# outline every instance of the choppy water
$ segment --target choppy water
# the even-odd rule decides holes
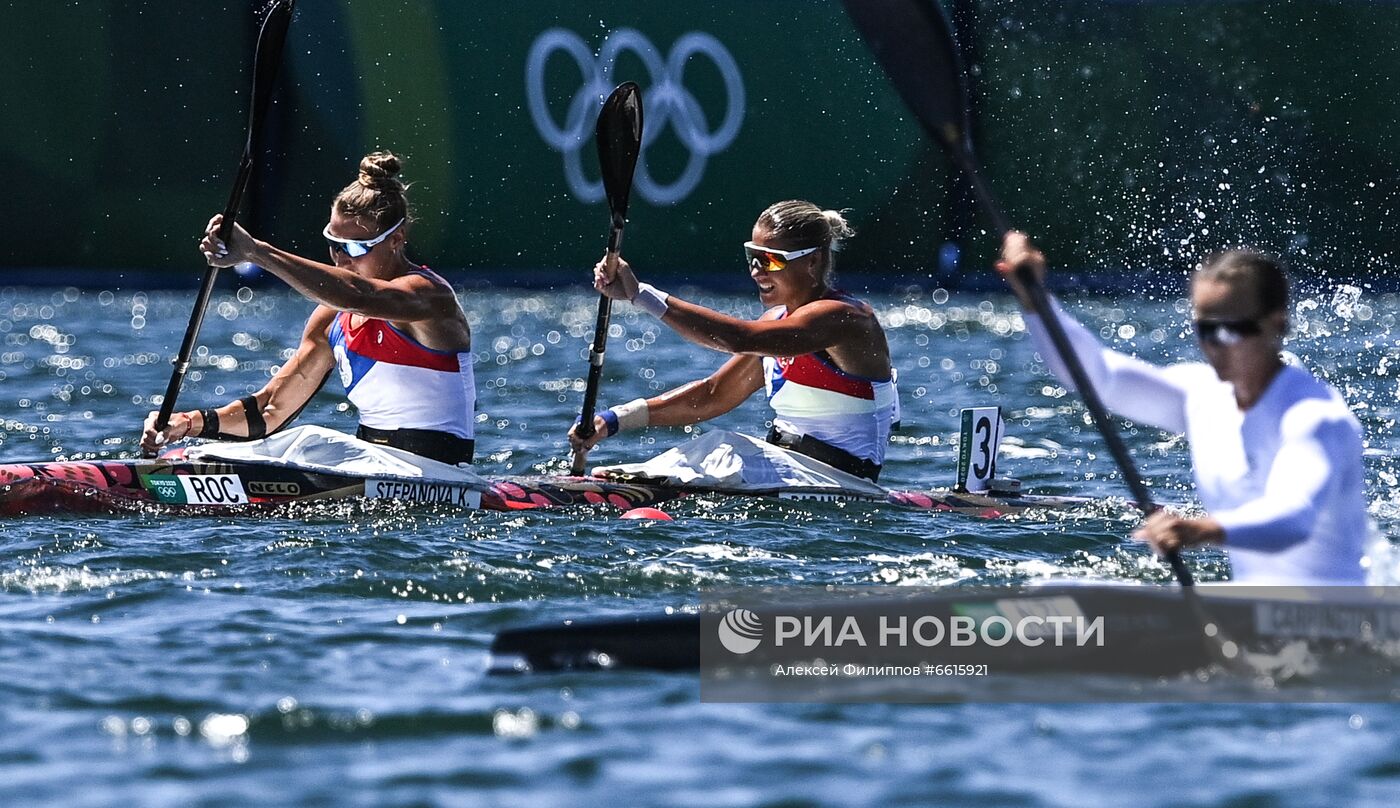
[[[709,499],[675,504],[673,524],[625,522],[606,510],[510,514],[339,504],[272,519],[138,517],[26,518],[0,523],[0,804],[596,805],[1084,805],[1394,805],[1400,795],[1400,709],[1392,706],[702,705],[694,678],[639,673],[486,678],[486,647],[497,629],[547,618],[644,611],[692,603],[706,585],[1003,582],[1055,575],[1167,580],[1168,574],[1125,537],[1134,517],[1119,501],[1070,515],[990,521],[869,506]],[[946,485],[952,477],[957,409],[999,403],[1011,421],[1002,466],[1036,492],[1121,497],[1121,484],[1079,407],[1036,362],[1009,300],[926,291],[875,297],[901,371],[904,421],[881,481],[902,487]],[[133,453],[140,422],[164,383],[188,310],[188,295],[0,289],[0,461]],[[577,408],[596,298],[576,294],[495,291],[466,295],[475,335],[479,394],[478,465],[488,476],[565,470],[564,432]],[[1300,303],[1292,350],[1345,391],[1367,429],[1372,509],[1386,537],[1400,540],[1400,500],[1395,499],[1396,298],[1347,287],[1320,286]],[[229,400],[257,388],[294,347],[310,304],[281,292],[243,290],[216,298],[182,403],[190,407]],[[623,401],[692,379],[720,361],[621,305],[609,349],[604,401]],[[1105,336],[1155,360],[1191,357],[1184,302],[1169,295],[1075,302]],[[1154,430],[1127,430],[1128,443],[1165,501],[1190,504],[1185,447]],[[687,437],[683,430],[654,430],[598,449],[596,462],[634,460]],[[302,419],[350,431],[354,417],[329,387]],[[756,398],[718,425],[762,433],[766,408]],[[753,299],[680,294],[747,317],[759,312]],[[1203,580],[1226,575],[1224,557],[1208,552],[1191,558]]]

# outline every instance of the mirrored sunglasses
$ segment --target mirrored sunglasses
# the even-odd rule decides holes
[[[367,254],[377,245],[385,240],[402,225],[405,220],[401,218],[397,223],[372,239],[366,240],[360,240],[346,239],[332,235],[329,222],[323,230],[323,235],[332,250],[342,252],[352,258],[357,258]]]
[[[1203,343],[1219,346],[1232,346],[1238,344],[1248,337],[1256,336],[1261,333],[1261,325],[1255,320],[1211,320],[1199,319],[1194,321],[1194,327],[1199,340]]]
[[[750,241],[744,244],[744,248],[748,265],[752,270],[774,272],[783,270],[789,262],[816,252],[821,247],[813,247],[790,251],[786,251],[763,246]]]

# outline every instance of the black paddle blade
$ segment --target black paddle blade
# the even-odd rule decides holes
[[[955,42],[950,23],[936,0],[843,0],[848,13],[904,101],[930,135],[946,147],[964,148],[967,138],[967,97],[964,67]]]
[[[602,178],[611,218],[606,252],[614,259],[620,250],[633,177],[641,145],[643,122],[640,88],[634,82],[623,82],[610,94],[599,114],[595,132]],[[590,366],[577,436],[586,439],[594,435],[594,418],[604,358],[612,300],[600,295],[594,338],[590,352]],[[587,451],[574,452],[570,472],[576,476],[583,473]]]
[[[999,233],[1006,233],[1011,227],[982,177],[975,158],[969,134],[966,74],[949,22],[937,0],[844,0],[848,13],[907,106],[925,129],[963,171],[978,202]]]
[[[252,89],[244,152],[218,235],[226,241],[230,238],[236,217],[241,206],[241,200],[253,173],[256,141],[262,129],[262,124],[273,93],[275,81],[281,64],[285,41],[296,0],[275,0],[263,20],[255,48]]]
[[[281,63],[281,56],[296,0],[275,0],[262,23],[255,50],[253,78],[253,95],[250,103],[247,147],[250,152],[254,148],[253,137],[259,129],[258,123],[264,115],[270,102],[276,77]]]
[[[596,138],[602,178],[610,210],[613,230],[620,230],[625,222],[634,172],[640,149],[643,127],[642,104],[639,85],[625,81],[614,90],[604,104],[597,121]]]

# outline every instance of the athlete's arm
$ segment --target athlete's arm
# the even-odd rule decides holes
[[[1286,414],[1282,422],[1282,442],[1268,473],[1264,491],[1259,497],[1235,508],[1211,514],[1222,525],[1224,545],[1231,547],[1276,552],[1285,550],[1309,538],[1333,488],[1343,479],[1343,469],[1362,454],[1362,440],[1351,424],[1337,418],[1317,417],[1307,412],[1305,402]]]
[[[1134,537],[1151,542],[1160,553],[1206,543],[1217,543],[1233,548],[1282,553],[1309,538],[1335,486],[1343,483],[1345,467],[1362,453],[1361,436],[1346,421],[1308,413],[1306,403],[1283,417],[1283,442],[1270,467],[1262,495],[1237,507],[1197,518],[1184,518],[1162,509],[1149,517]]]
[[[1184,371],[1156,366],[1138,358],[1104,347],[1087,328],[1063,312],[1057,300],[1051,297],[1051,305],[1087,375],[1107,407],[1120,416],[1176,433],[1184,433],[1186,429],[1185,409],[1186,389],[1181,378]],[[1070,389],[1075,388],[1069,372],[1051,341],[1041,318],[1027,311],[1024,317],[1036,351],[1044,358],[1054,374]]]
[[[737,356],[730,359],[708,377],[685,384],[647,400],[649,425],[664,426],[684,426],[707,421],[729,412],[736,408],[763,385],[762,359],[754,356]]]
[[[661,321],[690,341],[721,352],[759,356],[787,357],[822,351],[844,343],[865,333],[874,317],[870,309],[839,300],[821,300],[805,305],[783,318],[739,319],[668,295]],[[620,258],[611,269],[605,260],[595,267],[595,287],[610,298],[636,301],[639,285],[628,263]]]
[[[671,296],[662,321],[691,342],[719,351],[754,356],[790,357],[826,350],[851,339],[871,315],[846,302],[835,300],[821,300],[805,305],[781,319],[741,320]]]
[[[703,422],[732,411],[763,385],[762,359],[752,356],[734,356],[708,377],[687,383],[653,398],[631,402],[616,409],[629,414],[623,416],[626,422],[620,425],[624,429],[646,426],[681,426]],[[595,432],[586,442],[576,436],[577,424],[569,431],[569,440],[575,448],[589,449],[606,437],[612,428],[605,413],[595,417]]]
[[[1176,369],[1158,367],[1142,360],[1104,347],[1090,331],[1064,312],[1055,298],[1049,297],[1052,313],[1062,326],[1081,365],[1107,407],[1121,416],[1181,434],[1186,430],[1185,411],[1186,389]],[[1023,233],[1013,232],[1005,237],[1002,259],[995,266],[1011,285],[1023,307],[1028,330],[1037,351],[1046,361],[1057,378],[1073,390],[1074,384],[1040,317],[1033,309],[1031,299],[1014,273],[1017,266],[1029,266],[1043,280],[1046,266],[1044,257],[1029,241]]]
[[[334,357],[326,334],[336,313],[323,306],[317,308],[308,320],[298,349],[265,386],[251,397],[231,402],[215,409],[218,419],[218,433],[227,437],[246,438],[251,434],[247,406],[254,403],[264,423],[263,434],[275,433],[298,414],[321,387],[334,365]],[[158,434],[154,427],[156,412],[148,416],[142,438],[142,447],[152,452],[161,445],[201,433],[206,425],[203,410],[174,413],[164,434]]]
[[[395,322],[415,322],[456,316],[459,309],[454,292],[448,287],[420,274],[409,274],[390,280],[366,278],[352,271],[306,259],[265,242],[255,240],[238,224],[226,245],[218,240],[216,234],[223,215],[218,215],[210,220],[202,246],[210,266],[230,266],[245,261],[252,262],[277,276],[305,296],[332,309]]]

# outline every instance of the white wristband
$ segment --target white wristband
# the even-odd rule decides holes
[[[618,432],[640,429],[647,427],[649,423],[649,410],[646,398],[639,398],[621,405],[611,408],[618,419]]]
[[[646,283],[640,283],[638,292],[631,302],[644,311],[659,319],[663,317],[669,307],[667,301],[669,294],[661,291]]]

